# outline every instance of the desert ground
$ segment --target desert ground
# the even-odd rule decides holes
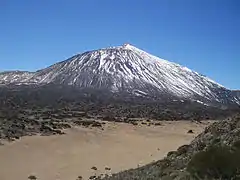
[[[131,124],[112,122],[106,122],[103,130],[99,128],[92,128],[74,127],[65,131],[65,135],[39,136],[24,137],[17,141],[6,143],[0,147],[0,180],[15,180],[19,179],[23,180],[27,180],[29,175],[35,175],[40,180],[76,180],[79,175],[86,179],[93,175],[108,174],[114,173],[131,168],[135,168],[162,158],[170,151],[175,150],[180,146],[188,143],[209,125],[212,121],[205,121],[201,123],[182,121],[171,122],[163,121],[160,126],[151,126],[139,124],[135,126]],[[186,133],[191,129],[195,133]]]

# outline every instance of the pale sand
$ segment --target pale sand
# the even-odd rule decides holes
[[[204,129],[204,128],[212,122],[205,122],[202,124],[184,121],[178,122],[162,122],[163,126],[134,126],[129,124],[119,123],[107,123],[103,131],[96,128],[91,129],[87,128],[73,128],[66,131],[67,135],[60,135],[44,137],[40,136],[24,137],[16,141],[0,147],[0,180],[15,180],[19,179],[24,180],[30,175],[36,175],[39,180],[75,180],[80,175],[87,179],[92,175],[109,172],[105,170],[105,167],[111,167],[111,173],[117,172],[131,168],[135,168],[139,165],[146,164],[161,159],[170,151],[175,150],[180,146],[188,143]],[[190,129],[194,130],[194,134],[189,134],[186,132]],[[98,171],[90,170],[93,166],[97,167]]]

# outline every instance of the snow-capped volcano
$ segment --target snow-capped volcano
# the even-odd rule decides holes
[[[17,76],[12,75],[12,78],[6,78],[6,74],[0,74],[0,82],[4,79],[16,83],[20,79],[25,83],[28,82],[39,84],[48,84],[50,83],[72,85],[80,87],[107,88],[114,92],[124,91],[143,94],[141,95],[158,94],[159,96],[168,94],[182,98],[192,98],[196,100],[200,100],[204,99],[208,101],[212,101],[223,102],[227,101],[239,103],[239,99],[233,96],[230,90],[227,89],[210,79],[195,72],[187,68],[152,55],[129,44],[125,44],[122,46],[102,49],[85,52],[74,56],[66,60],[53,65],[45,69],[40,70],[32,74],[24,75],[25,78],[14,78]]]

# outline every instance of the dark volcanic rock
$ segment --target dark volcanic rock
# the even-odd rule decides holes
[[[62,134],[61,130],[68,128],[74,125],[89,127],[95,127],[102,128],[102,125],[96,121],[91,121],[90,117],[103,117],[102,119],[109,121],[124,122],[136,125],[135,117],[140,118],[146,118],[158,120],[203,120],[207,117],[211,119],[222,119],[240,111],[240,108],[220,109],[216,107],[204,106],[198,103],[192,102],[185,100],[184,103],[180,101],[168,101],[167,99],[163,100],[140,97],[124,93],[120,95],[116,95],[105,89],[98,90],[89,88],[87,89],[78,89],[68,86],[59,86],[50,84],[41,87],[35,86],[14,86],[0,87],[0,138],[11,140],[17,139],[23,136],[34,135],[39,133],[43,135]]]

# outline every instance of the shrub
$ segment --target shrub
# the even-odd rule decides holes
[[[98,178],[94,175],[92,176],[90,176],[89,179],[92,180]]]
[[[94,170],[97,170],[97,167],[94,166],[90,169]]]
[[[190,146],[188,145],[184,145],[180,146],[177,150],[177,154],[180,155],[187,153],[188,150]]]
[[[188,133],[192,134],[193,132],[194,134],[193,130],[189,130]]]
[[[77,176],[79,177],[75,180],[82,180],[84,178],[81,176]]]
[[[238,141],[237,141],[233,143],[233,147],[239,150],[240,150],[240,140]]]
[[[27,178],[30,180],[37,180],[37,177],[33,175],[31,175]]]
[[[167,153],[167,157],[169,157],[173,155],[177,155],[178,154],[177,151],[170,151]]]
[[[105,166],[105,170],[110,171],[111,169],[112,168],[106,167]]]
[[[215,178],[228,179],[232,179],[236,178],[239,172],[240,168],[240,151],[238,150],[232,150],[231,147],[227,146],[213,146],[204,151],[202,151],[194,155],[187,167],[187,170],[191,175],[196,176],[202,178]]]

